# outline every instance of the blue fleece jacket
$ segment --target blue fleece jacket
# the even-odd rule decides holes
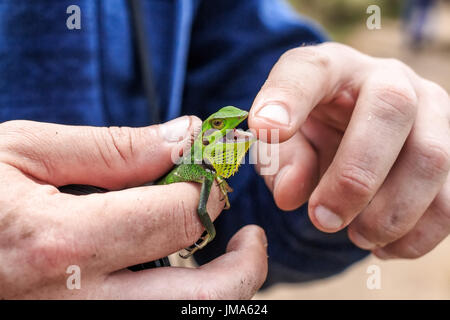
[[[139,62],[128,2],[123,0],[0,0],[0,122],[15,119],[25,119],[48,122],[102,126],[145,126],[152,122],[142,83],[142,69]],[[151,63],[163,121],[185,114],[194,114],[203,119],[223,105],[233,105],[248,109],[271,68],[283,52],[293,47],[325,41],[325,37],[316,24],[299,16],[283,2],[275,0],[142,0],[145,33],[150,49]],[[265,286],[282,281],[305,281],[333,275],[367,254],[350,243],[344,231],[333,234],[325,234],[314,228],[307,215],[306,205],[290,213],[279,211],[263,181],[250,165],[244,165],[237,176],[229,180],[235,191],[231,195],[232,210],[222,214],[216,222],[218,237],[195,257],[203,264],[224,252],[228,240],[243,225],[255,223],[265,228],[269,241],[269,274]],[[81,30],[68,30],[66,8],[74,3],[81,8]]]

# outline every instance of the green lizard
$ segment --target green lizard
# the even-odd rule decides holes
[[[200,199],[197,210],[199,218],[205,229],[204,233],[197,243],[186,249],[187,253],[179,256],[186,258],[212,241],[216,234],[215,228],[206,209],[208,199],[213,182],[216,181],[225,201],[224,209],[229,209],[230,205],[227,193],[233,191],[225,179],[236,173],[242,160],[255,138],[251,133],[236,129],[239,124],[247,118],[248,112],[242,110],[232,106],[222,108],[203,121],[200,133],[194,139],[190,151],[182,156],[179,163],[165,176],[155,183],[161,185],[182,182],[194,182],[201,183]]]

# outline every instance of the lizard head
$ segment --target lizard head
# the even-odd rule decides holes
[[[213,142],[215,138],[223,137],[226,133],[226,131],[235,128],[248,117],[248,112],[232,106],[227,106],[222,108],[218,111],[214,113],[205,120],[202,125],[203,139],[207,139],[209,144]]]
[[[202,131],[203,157],[204,161],[213,166],[219,176],[227,178],[237,172],[243,158],[251,145],[256,139],[253,134],[235,128],[248,117],[248,112],[232,106],[222,107],[218,112],[213,114],[204,121],[202,125]]]

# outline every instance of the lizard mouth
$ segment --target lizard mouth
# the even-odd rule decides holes
[[[248,142],[251,143],[255,141],[256,137],[253,133],[239,129],[233,128],[235,129],[227,130],[227,134],[223,136],[220,141],[224,143]]]

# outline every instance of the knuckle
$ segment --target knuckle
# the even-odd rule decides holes
[[[408,224],[404,221],[397,214],[391,215],[382,214],[379,212],[375,212],[369,215],[367,211],[366,214],[358,217],[356,228],[357,232],[364,235],[364,237],[373,243],[379,245],[384,245],[392,242],[402,237],[408,231]]]
[[[373,102],[375,107],[374,112],[376,116],[385,121],[394,122],[401,122],[402,124],[411,122],[415,118],[418,101],[414,90],[406,86],[397,85],[375,84],[372,88],[373,98],[374,96]]]
[[[371,197],[375,189],[376,181],[376,174],[360,165],[353,163],[349,163],[344,165],[340,171],[337,178],[337,184],[342,192],[345,194],[352,194],[362,198],[367,199]]]
[[[415,161],[414,165],[418,173],[430,179],[439,178],[442,176],[447,174],[450,168],[450,158],[449,151],[447,147],[444,143],[439,142],[434,139],[424,139],[420,142],[417,142],[411,146],[412,152],[415,156]]]
[[[403,221],[396,213],[391,215],[380,215],[379,218],[374,221],[369,228],[373,228],[374,238],[375,242],[379,244],[384,244],[389,243],[402,237],[408,230],[408,226],[407,222]]]
[[[55,217],[53,208],[46,206],[33,210],[33,224],[28,226],[27,218],[26,217],[20,227],[25,231],[19,233],[17,242],[23,250],[22,261],[33,274],[43,281],[48,281],[60,277],[65,274],[66,270],[69,265],[83,265],[92,257],[93,247],[84,242],[77,239],[72,228],[64,222],[59,217]],[[26,209],[27,215],[31,213]],[[40,226],[39,228],[34,225]]]
[[[57,237],[50,232],[46,232],[35,238],[26,250],[26,258],[28,265],[32,268],[35,273],[39,274],[40,278],[44,279],[52,279],[64,274],[67,266],[79,260],[73,246],[69,242],[66,236],[62,235],[58,236]]]

